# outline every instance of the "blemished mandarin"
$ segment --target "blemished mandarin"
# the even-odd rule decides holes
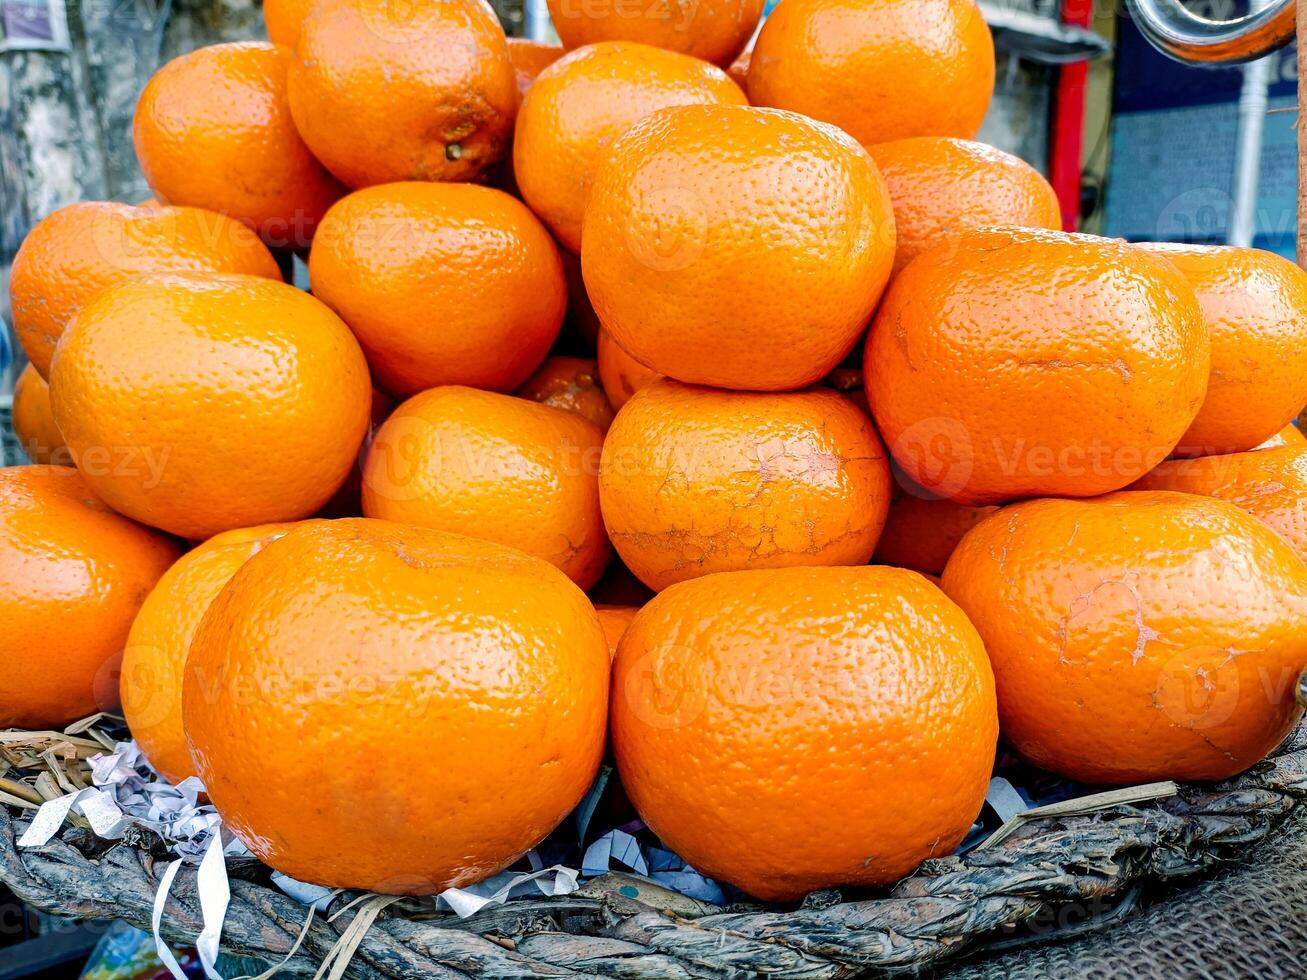
[[[55,211],[30,230],[14,258],[9,284],[14,330],[33,366],[47,380],[54,347],[70,320],[84,304],[104,288],[147,272],[205,272],[250,274],[280,280],[282,275],[272,255],[254,233],[233,219],[213,212],[190,207],[139,207],[107,202],[78,202]]]
[[[597,336],[597,364],[601,384],[614,410],[619,410],[637,391],[662,378],[664,376],[635,360],[613,340],[611,335],[600,326]]]
[[[895,274],[923,251],[960,230],[995,225],[1007,225],[1061,230],[1062,226],[1061,208],[1053,188],[1039,172],[1018,157],[983,143],[948,137],[912,137],[867,147],[886,182],[894,211],[897,240],[894,268]]]
[[[1130,488],[1142,490],[1166,490],[1214,497],[1230,502],[1263,521],[1279,534],[1307,561],[1307,445],[1293,445],[1232,454],[1168,460],[1162,463]]]
[[[408,180],[465,181],[477,178],[506,155],[519,97],[517,83],[504,32],[488,3],[478,0],[455,0],[398,6],[383,0],[316,0],[303,22],[288,76],[289,105],[296,127],[313,154],[339,179],[352,188]]]
[[[204,612],[247,559],[295,525],[279,524],[227,531],[210,538],[182,556],[161,577],[138,610],[125,643],[119,688],[123,713],[136,742],[153,768],[174,784],[196,774],[185,735],[182,714],[182,690],[185,665],[189,649]]]
[[[114,512],[96,496],[81,474],[69,467],[35,465],[0,468],[0,726],[55,730],[94,713],[116,708],[119,663],[131,623],[148,591],[182,552],[173,540]]]
[[[307,522],[266,546],[244,564],[205,613],[187,660],[182,715],[197,770],[225,823],[264,863],[302,881],[393,894],[429,895],[482,879],[506,867],[543,839],[580,801],[598,769],[605,741],[610,654],[596,614],[583,593],[547,563],[492,542],[367,519]]]
[[[540,42],[524,38],[508,37],[507,41],[510,57],[514,68],[516,81],[520,94],[524,95],[540,72],[559,59],[566,52],[562,46]]]
[[[1307,565],[1267,526],[1224,500],[1170,492],[1123,492],[1088,500],[1045,499],[1018,503],[994,513],[965,536],[945,568],[942,585],[979,630],[995,672],[1003,733],[1022,755],[1037,766],[1085,783],[1129,784],[1159,780],[1215,780],[1232,776],[1260,760],[1288,734],[1301,716],[1292,689],[1307,660]]]
[[[959,542],[968,531],[997,508],[993,506],[971,506],[923,496],[919,488],[909,488],[896,493],[891,501],[885,523],[872,559],[874,563],[898,566],[933,575],[940,575]]]
[[[114,509],[145,523],[193,540],[227,530],[306,517],[323,505],[345,481],[367,429],[372,390],[363,354],[345,324],[321,302],[288,284],[251,276],[156,274],[137,278],[103,291],[82,309],[57,349],[51,383],[53,414],[78,466],[90,484]]]
[[[887,282],[894,257],[894,218],[884,181],[866,151],[840,130],[788,112],[729,105],[666,108],[643,118],[617,141],[597,176],[585,213],[582,260],[585,283],[603,326],[627,353],[656,372],[687,382],[747,390],[787,390],[815,384],[841,362],[861,336]]]
[[[622,638],[614,665],[611,712],[612,743],[625,790],[650,830],[696,869],[767,901],[791,901],[822,887],[891,884],[929,858],[951,854],[980,811],[991,774],[998,731],[993,676],[980,638],[961,610],[924,577],[906,570],[867,565],[854,568],[794,568],[713,574],[670,587],[641,610]]]
[[[29,362],[18,376],[14,387],[12,405],[12,427],[22,449],[33,463],[63,465],[72,465],[72,458],[53,419],[48,384]]]
[[[500,190],[468,184],[402,182],[355,191],[333,206],[323,221],[308,263],[314,294],[346,322],[361,344],[378,385],[403,397],[439,385],[460,384],[501,391],[515,390],[540,365],[558,334],[567,306],[566,282],[558,250],[543,225],[524,204]]]
[[[1208,331],[1192,289],[1171,263],[1121,241],[1045,230],[997,228],[964,232],[924,252],[896,276],[875,317],[865,349],[864,374],[870,409],[892,456],[909,478],[934,496],[973,506],[1039,495],[1086,497],[1124,488],[1167,456],[1196,416],[1206,390],[1209,367]]]
[[[752,104],[791,110],[836,125],[866,146],[916,136],[975,137],[986,114],[994,88],[995,62],[993,39],[978,6],[970,0],[784,0],[767,17],[752,50],[748,75],[748,91]]]
[[[604,520],[614,546],[630,570],[653,590],[713,572],[806,565],[859,565],[867,562],[874,551],[890,501],[891,481],[887,457],[868,416],[835,392],[824,389],[787,393],[729,392],[663,380],[639,391],[619,412],[604,442],[599,484]]]
[[[516,122],[513,147],[514,172],[524,200],[537,212],[565,248],[580,253],[583,214],[596,171],[616,139],[636,122],[656,109],[693,104],[747,104],[745,94],[722,70],[698,59],[636,43],[607,41],[571,52],[540,73],[524,98]]]
[[[271,42],[293,49],[297,43],[302,23],[316,0],[263,0],[262,9],[267,36]]]
[[[1307,402],[1307,272],[1275,253],[1249,248],[1151,243],[1140,246],[1171,262],[1192,286],[1209,327],[1211,342],[1211,375],[1202,408],[1175,450],[1176,455],[1197,456],[1251,450],[1291,422]]]
[[[765,0],[698,0],[694,3],[673,3],[654,5],[642,10],[617,3],[574,3],[567,0],[548,0],[551,20],[560,38],[568,49],[610,41],[637,42],[699,58],[724,68],[731,64],[753,33],[762,14]]]
[[[286,92],[288,67],[294,55],[289,49],[268,43],[244,42],[206,46],[173,59],[152,76],[137,102],[133,122],[133,141],[144,176],[157,197],[171,204],[201,207],[239,219],[273,247],[306,248],[323,213],[346,190],[311,154],[292,123]]]
[[[460,386],[445,386],[424,391],[400,405],[377,431],[363,468],[363,507],[365,516],[474,536],[512,546],[555,565],[584,590],[597,583],[611,554],[601,515],[597,475],[604,434],[577,413],[524,399]]]
[[[572,411],[591,422],[602,432],[607,432],[613,420],[614,412],[598,379],[596,360],[564,356],[555,356],[548,358],[517,392],[519,396],[553,407]]]

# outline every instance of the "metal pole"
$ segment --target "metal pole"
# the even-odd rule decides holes
[[[1246,247],[1252,246],[1256,228],[1256,212],[1264,127],[1267,108],[1267,92],[1274,55],[1268,55],[1245,64],[1238,110],[1238,123],[1231,206],[1227,235],[1228,244]],[[1263,5],[1255,4],[1254,10]]]
[[[1297,40],[1298,102],[1299,107],[1297,128],[1298,158],[1297,231],[1296,242],[1298,264],[1307,270],[1307,125],[1304,121],[1301,108],[1307,88],[1307,44],[1307,2],[1297,4],[1296,19]]]
[[[525,0],[525,33],[527,38],[536,41],[549,41],[551,22],[546,0]]]

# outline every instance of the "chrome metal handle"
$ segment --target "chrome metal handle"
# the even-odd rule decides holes
[[[1151,44],[1164,54],[1186,63],[1216,67],[1254,60],[1282,47],[1295,37],[1295,0],[1275,0],[1241,17],[1227,21],[1210,20],[1193,13],[1178,0],[1126,0],[1138,27]]]

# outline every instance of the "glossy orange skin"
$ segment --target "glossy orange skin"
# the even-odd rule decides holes
[[[663,380],[639,391],[619,413],[604,442],[599,484],[604,520],[614,546],[632,572],[656,591],[680,581],[714,572],[807,565],[860,565],[871,558],[889,505],[891,485],[887,456],[868,417],[837,393],[823,389],[783,394],[726,392]]]
[[[688,55],[725,67],[729,66],[753,34],[763,11],[764,0],[679,0],[633,7],[615,0],[600,3],[569,0],[548,0],[551,20],[560,38],[568,49],[609,41],[636,42]]]
[[[908,568],[925,574],[936,575],[941,573],[960,540],[974,526],[998,508],[991,506],[975,507],[917,495],[920,491],[908,490],[895,495],[890,505],[883,530],[872,559],[876,563]]]
[[[302,23],[317,0],[263,0],[262,9],[267,36],[271,42],[293,49],[297,43]]]
[[[1168,455],[1195,415],[1206,391],[1209,356],[1207,328],[1191,288],[1170,264],[1121,241],[1042,230],[1000,228],[964,232],[923,253],[896,277],[876,314],[865,349],[864,372],[870,408],[888,448],[909,478],[935,496],[974,506],[1037,495],[1090,496],[1126,487]]]
[[[686,382],[749,390],[785,390],[815,384],[841,362],[859,339],[889,277],[894,251],[894,220],[886,185],[867,153],[843,132],[788,112],[718,104],[665,109],[645,117],[616,142],[594,185],[585,214],[582,263],[586,287],[601,321],[622,349],[655,371]]]
[[[87,481],[115,509],[149,525],[192,539],[203,539],[225,530],[307,517],[329,500],[349,473],[368,425],[371,389],[365,360],[348,328],[323,304],[292,286],[254,276],[145,275],[104,291],[80,312],[56,351],[51,387],[53,415]]]
[[[275,44],[247,42],[211,45],[175,58],[153,75],[138,100],[133,121],[133,138],[138,160],[149,185],[161,201],[210,209],[242,221],[273,247],[307,248],[322,214],[347,190],[312,156],[292,123],[286,92],[286,79],[293,52]]]
[[[296,126],[314,155],[341,181],[353,188],[406,180],[465,181],[477,178],[506,155],[519,95],[504,31],[488,5],[480,0],[456,0],[396,6],[384,0],[317,0],[304,20],[289,73],[289,102]]]
[[[995,67],[993,39],[978,7],[969,0],[787,0],[768,16],[752,50],[747,87],[752,104],[789,109],[838,126],[866,146],[916,136],[947,136],[970,139],[979,131],[994,89]]]
[[[1263,521],[1279,534],[1307,561],[1307,446],[1286,446],[1234,454],[1170,460],[1162,463],[1134,485],[1130,489],[1175,491],[1214,497],[1230,502]]]
[[[1294,423],[1290,423],[1274,435],[1255,448],[1259,450],[1283,447],[1307,448],[1307,437]]]
[[[267,864],[303,881],[396,894],[428,894],[480,880],[510,864],[547,835],[580,800],[594,777],[604,748],[610,658],[603,632],[586,596],[547,563],[490,542],[377,520],[310,521],[267,546],[242,567],[206,613],[190,651],[184,687],[184,721],[196,767],[225,823]]]
[[[14,327],[20,343],[41,376],[48,379],[53,348],[72,317],[100,290],[145,272],[205,272],[250,274],[280,280],[282,275],[271,253],[248,228],[225,216],[194,207],[141,207],[105,202],[79,202],[57,210],[38,223],[25,238],[14,259],[10,279],[10,296]]]
[[[454,385],[425,390],[399,406],[376,434],[364,466],[363,509],[366,516],[474,536],[512,546],[557,566],[584,590],[595,584],[606,566],[611,551],[600,511],[597,472],[603,434],[578,414],[514,397]]]
[[[524,95],[541,71],[548,67],[564,55],[565,50],[562,46],[540,42],[524,38],[508,37],[507,41],[510,57],[514,68],[516,81],[520,95]]]
[[[630,606],[596,605],[595,610],[598,617],[610,650],[610,656],[615,657],[620,640],[639,611],[638,607]]]
[[[618,411],[637,391],[662,378],[664,376],[637,361],[618,345],[607,331],[600,327],[597,337],[597,364],[601,383],[613,408]]]
[[[67,467],[34,465],[0,468],[0,727],[58,728],[99,711],[115,709],[118,664],[134,615],[156,581],[181,553],[175,542],[108,509],[78,472]]]
[[[326,215],[308,262],[314,294],[342,317],[360,341],[378,384],[401,397],[440,385],[461,384],[501,391],[515,390],[539,366],[559,332],[567,305],[566,281],[558,251],[544,227],[521,202],[500,191],[475,185],[408,182],[363,189],[343,198]]]
[[[1009,225],[1059,230],[1063,227],[1060,206],[1053,188],[1039,172],[1019,158],[986,144],[958,138],[927,136],[897,140],[867,147],[887,184],[894,209],[897,240],[894,268],[895,275],[919,254],[959,230],[995,225]]]
[[[702,873],[729,882],[761,900],[790,901],[820,887],[890,884],[929,858],[951,854],[978,814],[990,779],[998,730],[993,677],[979,637],[964,615],[936,586],[907,570],[876,566],[852,568],[796,568],[715,574],[672,586],[641,610],[621,641],[614,666],[611,712],[612,741],[624,788],[645,822],[671,848]]]
[[[164,573],[144,601],[133,622],[124,649],[119,688],[123,713],[134,738],[153,768],[174,785],[196,774],[185,734],[182,715],[182,693],[184,670],[191,643],[207,608],[244,563],[268,543],[287,532],[293,524],[275,524],[222,532],[185,554]]]
[[[557,408],[572,411],[594,424],[601,432],[607,432],[613,420],[614,412],[598,380],[597,363],[592,359],[557,356],[548,358],[517,392],[518,396]]]
[[[604,42],[571,52],[540,73],[521,103],[514,132],[513,153],[514,173],[524,200],[540,216],[564,247],[578,254],[581,249],[583,212],[597,170],[615,141],[636,122],[659,108],[694,104],[747,104],[743,91],[719,68],[685,55],[630,42]]]
[[[1252,449],[1290,423],[1307,402],[1307,272],[1278,255],[1260,249],[1148,243],[1142,247],[1174,264],[1193,288],[1208,324],[1211,340],[1211,374],[1204,404],[1175,451],[1176,455],[1193,456],[1229,453]]]
[[[1093,783],[1126,784],[1164,779],[1205,780],[1230,777],[1261,759],[1293,728],[1301,714],[1292,691],[1307,658],[1307,566],[1271,529],[1225,501],[1168,492],[1125,492],[1088,500],[1045,499],[1014,504],[989,517],[965,537],[944,569],[943,588],[964,609],[984,640],[997,680],[1003,734],[1032,763],[1070,778]]]
[[[13,431],[27,456],[33,463],[72,466],[72,458],[54,421],[51,409],[48,384],[29,362],[19,375],[13,391],[12,414]]]
[[[752,57],[752,49],[747,49],[740,53],[727,69],[728,76],[747,92],[747,79]]]

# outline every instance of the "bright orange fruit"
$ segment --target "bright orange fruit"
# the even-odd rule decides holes
[[[221,531],[308,516],[322,506],[345,480],[367,429],[371,389],[365,360],[348,328],[323,304],[291,285],[251,276],[145,275],[105,290],[84,307],[61,340],[55,359],[51,385],[53,416],[87,482],[115,509],[142,522],[188,538],[203,539]]]
[[[602,386],[613,408],[619,411],[635,392],[664,377],[635,360],[616,343],[608,332],[600,327],[597,336],[597,365]]]
[[[964,232],[922,254],[896,277],[879,308],[866,345],[864,371],[870,407],[887,446],[908,477],[935,496],[974,505],[1039,495],[1090,496],[1125,487],[1166,457],[1194,418],[1206,390],[1209,356],[1207,329],[1192,290],[1171,264],[1124,242],[1051,231],[1000,228]]]
[[[604,442],[599,484],[604,520],[614,546],[630,570],[654,590],[711,572],[804,565],[860,565],[871,557],[889,506],[890,476],[886,455],[868,417],[837,393],[823,389],[781,394],[726,392],[663,380],[641,390],[621,409]]]
[[[595,609],[609,647],[611,656],[615,656],[620,640],[640,608],[633,606],[596,605]]]
[[[172,540],[111,511],[94,493],[80,473],[68,467],[35,465],[0,468],[0,727],[57,728],[94,713],[116,708],[119,660],[134,616],[150,589],[181,552]]]
[[[296,878],[330,886],[424,896],[480,880],[509,865],[546,836],[581,799],[597,771],[605,741],[609,654],[595,612],[582,592],[547,563],[493,543],[378,520],[310,521],[268,545],[244,564],[210,607],[197,632],[186,666],[183,719],[198,772],[225,823],[262,861]]]
[[[814,384],[839,364],[859,339],[888,279],[894,255],[894,220],[885,185],[868,153],[842,132],[792,113],[730,105],[666,108],[644,118],[617,141],[596,178],[585,214],[582,263],[587,290],[604,327],[627,353],[655,371],[686,382],[750,390],[785,390]]]
[[[349,195],[334,205],[322,223],[308,262],[314,294],[344,319],[361,343],[378,384],[400,396],[441,385],[462,384],[501,391],[513,391],[539,366],[559,332],[567,304],[566,283],[558,251],[546,230],[525,205],[501,191],[473,185],[406,182],[368,188]]]
[[[316,0],[264,0],[262,7],[267,36],[271,42],[293,49],[297,43],[302,23]]]
[[[53,419],[48,384],[36,371],[32,364],[27,364],[19,375],[14,387],[12,406],[12,428],[27,457],[34,463],[64,465],[72,465],[72,458]]]
[[[519,94],[523,95],[542,71],[561,57],[566,52],[562,46],[540,42],[524,38],[508,37],[507,41],[510,57],[514,68]]]
[[[647,10],[618,3],[576,3],[569,0],[549,0],[550,20],[568,49],[610,41],[636,42],[689,55],[725,67],[737,56],[754,32],[763,11],[764,0],[697,0],[693,3],[672,3],[649,5]]]
[[[607,432],[615,414],[599,382],[596,360],[562,356],[548,358],[517,392],[519,396],[554,407],[572,411],[591,422],[602,432]]]
[[[1128,784],[1163,779],[1208,780],[1230,777],[1257,762],[1292,730],[1301,714],[1292,691],[1307,659],[1307,565],[1269,528],[1226,501],[1169,492],[1125,492],[1088,500],[1043,499],[1015,504],[990,516],[964,537],[944,572],[943,588],[965,611],[982,637],[997,679],[1000,718],[1005,737],[1034,765],[1086,783]]]
[[[1294,423],[1290,423],[1274,435],[1255,448],[1260,449],[1268,449],[1286,446],[1307,448],[1307,437]]]
[[[991,506],[971,506],[917,495],[922,491],[910,489],[896,493],[889,507],[887,517],[872,560],[876,563],[903,567],[927,574],[937,575],[942,572],[950,556],[966,532],[998,508]]]
[[[965,835],[982,806],[992,769],[998,729],[993,677],[981,640],[963,613],[936,587],[910,571],[877,566],[852,568],[795,568],[713,574],[670,587],[641,610],[621,641],[614,665],[611,712],[612,741],[624,788],[649,828],[695,868],[766,901],[790,901],[827,886],[888,884],[911,872],[926,858],[948,856]]]

